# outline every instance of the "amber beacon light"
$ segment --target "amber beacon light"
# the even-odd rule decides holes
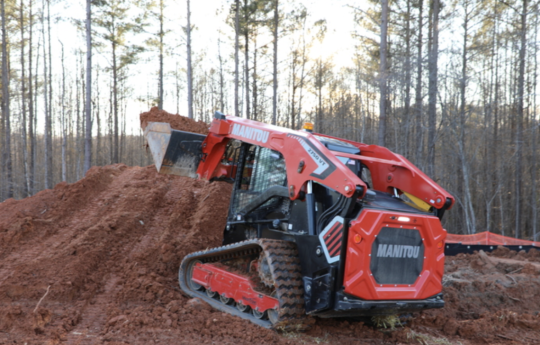
[[[305,131],[312,132],[313,130],[313,123],[307,122],[305,122],[303,126],[303,128]]]

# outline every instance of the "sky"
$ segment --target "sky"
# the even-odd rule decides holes
[[[327,1],[321,0],[296,0],[288,2],[302,3],[308,9],[312,22],[321,19],[326,19],[328,29],[324,42],[314,46],[311,54],[325,58],[332,56],[337,68],[352,64],[354,42],[350,33],[355,29],[352,11],[347,5],[350,1],[340,0]],[[232,56],[233,48],[225,36],[233,37],[233,30],[226,22],[227,9],[231,6],[232,0],[191,0],[191,23],[196,26],[192,39],[193,52],[204,52],[204,59],[200,62],[208,67],[217,66],[217,42],[220,35],[225,42],[221,47],[223,57]],[[53,72],[61,73],[60,56],[60,42],[64,43],[67,68],[75,69],[77,59],[74,55],[75,50],[86,51],[84,32],[79,31],[74,27],[72,19],[85,20],[85,2],[79,0],[71,2],[58,2],[52,6],[51,11],[56,23],[52,28],[52,37],[57,37],[58,41],[53,39]],[[185,68],[186,64],[185,45],[179,45],[184,35],[182,27],[186,25],[186,17],[187,9],[185,0],[166,0],[166,29],[170,30],[165,39],[169,44],[179,46],[165,60],[165,70],[171,70],[176,67]],[[129,84],[133,89],[134,98],[143,97],[157,89],[157,56],[151,61],[141,61],[132,71]],[[145,102],[128,102],[127,113],[131,130],[138,129],[138,114],[149,109]],[[165,82],[165,100],[164,109],[174,113],[177,109],[174,78],[167,78]],[[93,65],[103,67],[110,63],[109,56],[94,50]],[[280,61],[285,58],[290,49],[285,40],[278,48]],[[180,114],[187,114],[187,102],[183,92],[183,98],[180,102],[179,110]]]
[[[310,53],[310,58],[325,58],[332,57],[336,70],[352,65],[356,41],[352,38],[351,33],[359,28],[355,24],[353,11],[349,5],[368,7],[368,1],[334,0],[281,0],[282,9],[293,4],[302,4],[307,8],[310,15],[308,22],[312,23],[320,19],[326,19],[328,31],[322,44],[315,44]],[[226,22],[227,12],[233,0],[191,0],[192,23],[196,28],[192,36],[194,58],[203,56],[199,64],[206,69],[218,67],[218,39],[222,40],[221,55],[228,60],[229,74],[233,65],[233,30]],[[84,20],[86,12],[84,0],[53,2],[51,10],[55,23],[52,28],[53,73],[59,78],[61,71],[61,43],[65,46],[66,68],[71,72],[67,74],[73,77],[77,65],[82,62],[84,68],[85,59],[80,60],[74,52],[79,51],[84,53],[86,49],[84,32],[77,30],[73,23],[73,19]],[[138,132],[138,115],[149,108],[148,103],[139,100],[157,95],[158,66],[157,54],[145,53],[137,65],[132,66],[128,85],[133,91],[126,108],[127,130],[133,132]],[[166,43],[176,47],[165,59],[165,71],[170,73],[177,68],[186,69],[186,52],[183,28],[186,24],[186,0],[165,0],[166,8],[166,29],[170,31],[165,38]],[[164,109],[173,113],[187,114],[187,98],[184,84],[178,105],[176,95],[176,79],[168,75],[165,79],[165,98]],[[441,33],[440,50],[460,49],[461,28],[458,15],[455,19],[447,22]],[[110,65],[110,58],[107,51],[93,50],[93,66],[102,68]],[[285,61],[290,50],[287,40],[281,39],[279,47],[279,61]],[[108,76],[101,72],[100,92],[104,95],[108,95]],[[446,66],[445,55],[441,55],[439,66]],[[38,128],[43,128],[43,118],[38,116]],[[157,26],[147,29],[157,33]],[[41,6],[41,2],[37,2],[35,12]],[[271,44],[271,36],[265,39]],[[280,75],[280,80],[284,80],[286,76]],[[107,104],[102,103],[102,107],[106,108]],[[103,102],[108,101],[103,96]],[[371,34],[372,38],[378,39]]]

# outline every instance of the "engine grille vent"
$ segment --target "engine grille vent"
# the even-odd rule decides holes
[[[414,284],[421,272],[423,267],[424,257],[424,245],[420,234],[418,230],[387,227],[383,227],[373,243],[372,247],[370,268],[374,278],[378,284]]]

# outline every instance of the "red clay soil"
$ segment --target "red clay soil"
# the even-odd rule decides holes
[[[186,117],[178,115],[174,115],[167,112],[156,107],[152,107],[149,112],[145,112],[140,114],[140,118],[141,128],[144,130],[148,124],[148,122],[165,122],[170,124],[172,128],[180,130],[202,134],[208,134],[208,129],[209,125],[204,122],[200,121],[193,121]]]
[[[403,317],[404,325],[391,330],[354,320],[332,319],[317,319],[313,328],[306,333],[281,333],[259,327],[247,321],[215,310],[199,300],[186,297],[180,291],[177,280],[178,268],[182,258],[188,253],[220,245],[232,186],[223,182],[210,183],[183,177],[156,174],[155,167],[130,167],[118,165],[92,168],[82,180],[72,184],[63,183],[23,200],[8,200],[0,204],[0,344],[235,344],[518,344],[540,344],[540,252],[514,253],[501,249],[492,254],[478,253],[447,258],[444,288],[446,307]]]

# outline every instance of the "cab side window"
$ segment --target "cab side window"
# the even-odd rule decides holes
[[[286,186],[287,181],[286,174],[286,167],[284,158],[279,152],[266,148],[254,145],[250,145],[246,152],[240,183],[236,191],[234,191],[233,209],[237,211],[242,209],[263,192],[273,186]],[[268,206],[273,201],[270,200],[260,207]]]

